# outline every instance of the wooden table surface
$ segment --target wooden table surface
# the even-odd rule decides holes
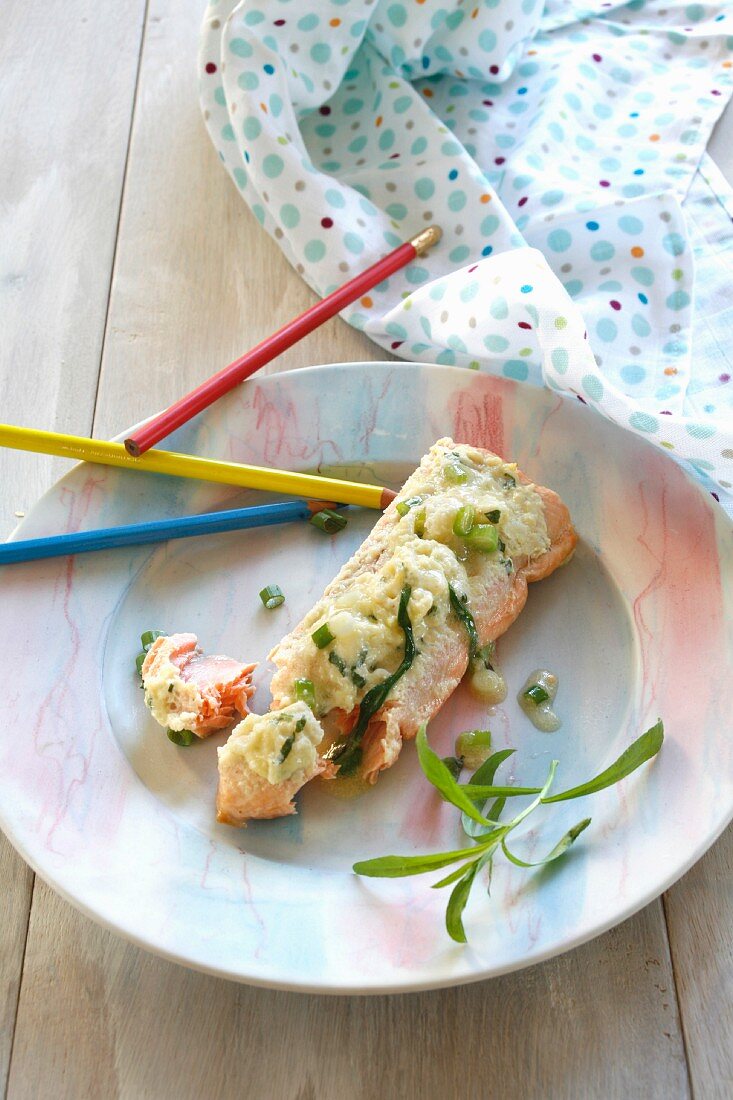
[[[47,1098],[229,1098],[313,1100],[342,1098],[625,1098],[729,1097],[733,1095],[733,833],[731,829],[672,890],[620,926],[579,949],[523,972],[453,990],[375,998],[328,997],[264,991],[212,978],[157,959],[95,925],[45,887],[0,835],[0,1086],[12,1100]],[[89,0],[3,1],[0,63],[0,420],[108,438],[168,402],[313,301],[312,295],[257,224],[222,169],[204,131],[196,94],[196,45],[203,0],[122,0],[92,5]],[[0,455],[0,539],[66,467],[63,461],[10,451]],[[385,358],[381,350],[337,318],[278,361],[277,370],[330,361]],[[729,179],[733,170],[731,111],[711,146]]]

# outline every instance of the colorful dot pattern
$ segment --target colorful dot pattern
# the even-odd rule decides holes
[[[221,159],[259,222],[278,242],[292,264],[319,294],[325,294],[428,224],[439,222],[445,233],[440,247],[385,281],[343,313],[349,322],[401,357],[487,370],[568,393],[664,447],[722,488],[733,483],[730,370],[700,371],[691,347],[701,329],[693,273],[706,239],[730,229],[730,216],[718,200],[715,214],[705,205],[712,183],[699,180],[706,142],[733,89],[733,17],[724,6],[636,0],[620,7],[592,0],[579,14],[560,0],[513,0],[408,0],[318,0],[307,14],[292,0],[219,0],[209,6],[204,20],[199,69],[205,120]]]

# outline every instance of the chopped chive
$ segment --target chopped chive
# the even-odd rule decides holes
[[[465,537],[465,541],[467,546],[485,553],[490,553],[496,550],[498,546],[498,532],[495,526],[487,524],[476,524]]]
[[[550,695],[542,685],[536,683],[531,685],[528,689],[524,691],[523,696],[531,701],[535,704],[538,705],[550,699]]]
[[[283,741],[277,762],[282,763],[289,755],[293,747],[295,739],[295,732]]]
[[[458,536],[464,537],[468,535],[474,525],[475,515],[476,510],[474,506],[470,504],[466,504],[459,508],[455,516],[452,529],[454,534]]]
[[[315,691],[313,681],[305,678],[295,679],[294,686],[296,700],[304,703],[313,710],[315,704]]]
[[[344,529],[347,524],[347,517],[331,509],[323,509],[312,516],[309,522],[323,531],[330,534]]]
[[[458,457],[451,455],[446,456],[443,470],[446,481],[452,484],[463,484],[468,481],[469,476],[469,472],[463,465]]]
[[[153,643],[158,637],[166,636],[166,632],[158,630],[147,630],[141,634],[141,643],[144,650],[147,651]]]
[[[323,623],[317,630],[312,633],[311,637],[318,649],[323,649],[331,643],[335,638],[330,629],[328,623]]]
[[[501,515],[500,509],[494,509],[490,511],[485,513],[484,513],[486,517],[491,523],[495,524],[499,523]]]
[[[148,654],[144,651],[141,651],[137,656],[135,661],[136,667],[138,673],[142,678],[142,666]]]
[[[347,676],[347,667],[345,662],[335,650],[332,650],[329,654],[328,661],[338,669],[342,676]]]
[[[507,473],[503,473],[504,489],[506,491],[516,487],[516,479],[511,475]]]
[[[278,585],[268,585],[260,591],[259,596],[265,608],[269,610],[277,607],[284,603],[285,597],[282,591]]]
[[[366,682],[366,678],[356,671],[356,669],[352,669],[351,674],[351,679],[354,684],[357,688],[361,688],[365,686]]]
[[[195,736],[193,732],[186,729],[178,731],[168,728],[167,733],[168,739],[175,744],[181,747],[188,747],[193,743]]]
[[[424,534],[426,515],[426,510],[423,506],[415,514],[414,525],[414,529],[416,536],[422,538]]]
[[[413,508],[422,503],[423,498],[419,496],[415,496],[403,501],[401,501],[396,504],[396,510],[401,517],[404,517]]]

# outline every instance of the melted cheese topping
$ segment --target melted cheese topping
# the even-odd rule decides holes
[[[404,651],[404,634],[396,621],[400,595],[405,584],[412,588],[408,609],[418,650],[425,650],[451,615],[448,584],[470,601],[497,578],[513,571],[512,557],[533,558],[550,546],[541,499],[533,485],[519,482],[515,463],[505,463],[497,456],[487,456],[467,445],[447,445],[443,442],[435,445],[405,485],[395,504],[410,502],[411,507],[387,532],[388,550],[378,571],[360,573],[342,590],[319,601],[305,621],[306,634],[298,656],[298,676],[310,679],[315,685],[317,715],[337,707],[349,714],[368,690],[398,668]],[[491,523],[486,513],[498,516],[499,550],[488,554],[469,547],[461,536],[453,534],[453,523],[460,508],[468,503],[475,508],[475,523]],[[318,649],[309,636],[326,622],[335,640],[323,649]]]
[[[281,783],[300,772],[310,772],[314,768],[317,758],[316,748],[323,736],[323,730],[305,703],[297,702],[288,707],[262,715],[249,714],[235,728],[225,746],[219,749],[220,764],[244,760],[253,771],[273,785]]]
[[[159,656],[150,670],[144,670],[143,679],[145,693],[144,700],[154,718],[160,725],[178,731],[190,729],[199,719],[203,703],[203,698],[197,686],[182,679],[179,668],[171,661]]]

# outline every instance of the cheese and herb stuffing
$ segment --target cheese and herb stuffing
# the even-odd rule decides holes
[[[273,711],[261,716],[250,714],[234,729],[226,745],[219,750],[220,764],[226,767],[230,762],[243,761],[254,772],[271,784],[279,784],[300,773],[312,772],[317,760],[316,748],[322,739],[323,731],[308,707],[303,702],[297,702],[281,710]]]

